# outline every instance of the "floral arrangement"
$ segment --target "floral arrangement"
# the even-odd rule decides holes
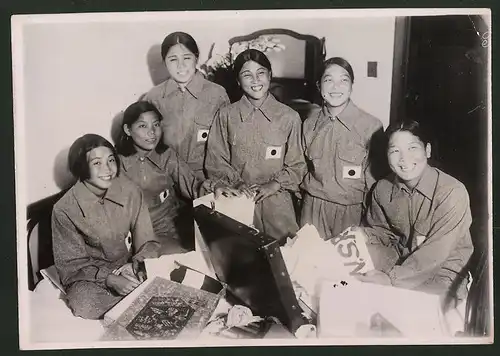
[[[234,61],[239,54],[245,50],[250,49],[256,49],[265,53],[274,51],[277,52],[285,50],[285,46],[281,43],[279,39],[270,35],[262,35],[252,40],[233,43],[227,50],[220,51],[218,46],[214,43],[211,48],[207,61],[200,66],[200,71],[204,74],[206,78],[224,87],[229,95],[231,102],[237,101],[241,96],[241,92],[235,80],[232,68]]]

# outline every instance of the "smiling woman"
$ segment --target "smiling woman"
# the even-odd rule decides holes
[[[272,76],[271,65],[267,57],[258,51],[245,51],[247,55],[238,56],[234,64],[234,71],[237,75],[240,86],[244,93],[254,106],[259,107],[266,97],[269,90],[271,78]]]
[[[98,319],[124,296],[128,294],[139,285],[141,278],[138,272],[138,264],[146,258],[157,257],[159,244],[156,240],[142,193],[128,179],[119,176],[118,157],[114,148],[106,139],[94,134],[87,134],[77,139],[69,150],[69,166],[72,173],[78,178],[78,182],[54,205],[52,217],[52,227],[54,263],[66,293],[65,298],[74,315],[90,319]],[[130,252],[126,242],[130,235],[132,240],[132,249]]]
[[[193,225],[192,217],[181,214],[181,203],[178,195],[186,199],[196,199],[207,190],[202,180],[197,177],[186,162],[181,159],[174,149],[168,147],[163,143],[161,125],[164,118],[152,103],[141,101],[132,104],[125,110],[122,125],[122,130],[117,149],[120,156],[122,172],[142,189],[149,211],[155,233],[162,245],[161,254],[169,254],[183,252],[192,248],[191,240],[184,238],[190,230]]]
[[[270,62],[264,53],[254,49],[248,49],[239,54],[234,63],[234,73],[244,93],[240,100],[225,107],[220,110],[209,135],[205,166],[209,178],[220,182],[215,191],[216,195],[221,194],[231,196],[244,194],[256,200],[254,224],[257,229],[276,239],[295,235],[298,229],[291,193],[298,192],[298,187],[306,171],[306,166],[303,155],[300,133],[301,129],[301,121],[297,112],[277,101],[269,91],[269,85],[272,74]]]
[[[161,55],[169,74],[169,79],[153,88],[146,94],[143,100],[150,102],[156,107],[163,116],[162,125],[164,133],[163,140],[165,144],[175,149],[183,160],[187,163],[199,178],[206,178],[203,169],[203,164],[208,133],[216,112],[229,101],[224,88],[205,79],[202,73],[196,71],[199,55],[199,50],[196,42],[192,36],[183,32],[174,32],[165,37],[161,46]]]
[[[87,153],[87,160],[89,163],[89,178],[83,183],[98,196],[102,196],[111,185],[111,181],[116,177],[117,171],[117,165],[115,156],[111,150],[108,147],[102,146],[93,149]]]
[[[388,160],[390,168],[409,189],[414,189],[427,166],[427,161],[431,156],[431,145],[429,141],[423,134],[417,122],[410,122],[409,124],[400,126],[397,131],[392,125],[391,129],[396,131],[386,133],[391,137],[388,146]]]
[[[361,278],[367,281],[377,281],[404,288],[418,290],[441,295],[445,301],[463,302],[467,294],[468,263],[473,251],[473,247],[469,230],[472,221],[468,193],[463,183],[427,163],[431,153],[431,147],[417,122],[408,121],[390,125],[386,132],[388,143],[388,157],[393,173],[377,183],[374,189],[372,203],[367,214],[365,231],[368,237],[368,245],[376,270],[383,273],[372,273]]]
[[[376,118],[358,108],[350,99],[354,82],[354,73],[350,64],[344,58],[334,57],[325,61],[318,83],[323,101],[323,107],[312,112],[304,123],[303,130],[305,155],[308,162],[309,170],[301,186],[305,192],[301,218],[301,227],[308,223],[314,225],[324,239],[329,239],[339,234],[347,228],[360,223],[367,194],[375,180],[372,146],[376,146],[377,138],[382,132],[382,123]]]

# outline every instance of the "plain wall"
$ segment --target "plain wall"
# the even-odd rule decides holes
[[[395,17],[357,18],[285,19],[260,18],[251,20],[231,19],[220,20],[213,15],[205,20],[188,21],[171,18],[163,20],[123,21],[67,22],[26,24],[23,29],[24,80],[23,84],[26,155],[25,159],[27,178],[27,204],[56,193],[70,184],[72,180],[66,169],[66,157],[68,148],[77,137],[86,133],[97,133],[111,140],[111,125],[114,118],[131,103],[153,86],[153,79],[158,81],[166,77],[159,55],[159,45],[167,33],[179,30],[190,33],[197,41],[200,49],[200,63],[204,62],[213,43],[217,43],[218,48],[232,37],[244,35],[266,28],[286,28],[297,32],[326,38],[327,57],[342,56],[352,63],[355,74],[355,80],[352,98],[358,106],[379,118],[386,127],[389,122],[392,73]],[[378,61],[378,78],[367,78],[367,61]]]

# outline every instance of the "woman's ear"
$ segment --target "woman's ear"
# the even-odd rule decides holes
[[[429,158],[431,157],[431,144],[429,143],[427,143],[425,149],[426,153],[426,157]]]
[[[131,132],[129,126],[127,124],[123,124],[123,130],[127,136],[131,136]]]

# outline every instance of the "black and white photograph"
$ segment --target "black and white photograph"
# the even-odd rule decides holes
[[[22,350],[47,349],[307,345],[493,344],[491,64],[491,13],[488,8],[434,9],[356,9],[128,12],[16,15],[11,20],[14,115],[19,316],[19,345]]]

